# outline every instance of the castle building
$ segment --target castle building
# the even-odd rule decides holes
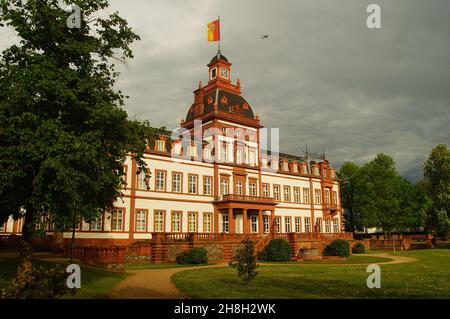
[[[124,168],[126,185],[122,197],[117,199],[112,210],[104,213],[96,222],[88,223],[83,221],[77,226],[76,239],[79,244],[94,244],[130,245],[135,242],[155,239],[158,235],[168,239],[183,240],[194,234],[201,240],[214,240],[250,236],[255,238],[272,237],[282,237],[286,234],[341,234],[343,225],[339,183],[334,170],[324,156],[313,158],[270,152],[262,150],[261,122],[250,105],[241,95],[241,84],[239,78],[234,85],[231,80],[231,63],[219,51],[208,64],[209,80],[205,86],[200,82],[194,93],[194,101],[177,131],[161,134],[153,141],[149,141],[144,159],[147,165],[147,170],[140,170],[131,156],[126,159]],[[0,228],[1,233],[20,233],[20,222],[11,219]],[[63,234],[67,240],[71,238],[71,231]],[[190,143],[197,138],[198,143]]]

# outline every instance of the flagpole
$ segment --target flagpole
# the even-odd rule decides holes
[[[220,55],[221,51],[221,30],[220,15],[218,16],[219,26],[219,35],[218,48],[218,52]]]

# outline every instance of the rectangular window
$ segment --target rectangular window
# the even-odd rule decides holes
[[[236,163],[238,164],[242,164],[243,160],[242,159],[242,149],[241,147],[237,147],[236,150]]]
[[[140,170],[138,174],[138,189],[143,190],[148,190],[149,188],[148,178],[149,176],[148,172],[145,170]]]
[[[290,233],[291,231],[291,217],[285,217],[285,231],[286,233]]]
[[[257,233],[258,231],[258,217],[253,215],[251,217],[251,225],[252,233]]]
[[[211,233],[212,231],[212,214],[210,213],[204,213],[203,216],[203,232],[207,233]]]
[[[236,195],[242,195],[243,193],[243,185],[242,181],[238,180],[237,182],[236,180],[235,191]]]
[[[336,217],[334,220],[333,218],[333,232],[335,233],[339,233],[339,221]]]
[[[320,189],[316,189],[315,192],[315,204],[321,204],[321,191]]]
[[[252,150],[249,151],[249,165],[251,166],[255,166],[256,164],[256,151],[252,149]]]
[[[171,220],[172,224],[172,232],[181,232],[182,218],[182,212],[172,212],[172,216]]]
[[[262,184],[262,196],[266,198],[270,197],[269,188],[269,184]]]
[[[164,232],[165,224],[165,212],[161,210],[156,210],[158,211],[154,211],[154,232]]]
[[[320,233],[322,233],[322,218],[320,217],[319,216],[316,220],[317,231]]]
[[[293,171],[294,173],[298,173],[298,165],[297,164],[293,164]]]
[[[93,222],[92,220],[91,227],[91,231],[101,231],[102,229],[103,214],[102,212]]]
[[[222,179],[221,182],[221,195],[223,196],[229,194],[229,183],[228,179]]]
[[[305,231],[306,233],[310,233],[311,231],[311,221],[310,223],[311,218],[309,217],[305,217]]]
[[[275,201],[280,201],[280,186],[278,185],[274,185],[273,188],[273,192]]]
[[[265,233],[269,233],[270,231],[270,217],[268,216],[263,216],[264,232]]]
[[[165,141],[159,140],[157,140],[155,144],[156,151],[164,152],[165,150]]]
[[[277,233],[281,233],[281,217],[275,217],[275,229]]]
[[[301,233],[301,217],[295,217],[295,232],[297,233]]]
[[[182,173],[175,173],[175,171],[172,175],[172,192],[178,193],[182,193]]]
[[[197,175],[190,175],[190,173],[188,177],[189,185],[188,190],[190,194],[197,194],[198,180],[198,179]]]
[[[252,196],[256,197],[257,195],[257,187],[255,182],[250,182],[249,187],[249,195]]]
[[[296,187],[294,187],[294,202],[296,203],[300,203],[300,188]]]
[[[147,219],[146,221],[147,211],[145,210],[137,210],[136,213],[136,231],[141,232],[142,232],[146,231]]]
[[[303,203],[308,204],[309,204],[309,189],[307,188],[303,188]]]
[[[306,175],[308,174],[308,170],[307,166],[303,165],[305,166],[302,166],[302,173]]]
[[[188,215],[188,232],[197,232],[197,213],[195,212],[189,212]]]
[[[333,193],[333,204],[336,205],[337,205],[337,192],[335,191],[333,191],[332,195]]]
[[[331,233],[331,223],[330,219],[325,219],[325,232],[327,233]]]
[[[113,209],[112,212],[112,231],[122,231],[123,229],[123,210],[121,209]]]
[[[155,187],[156,191],[165,191],[166,179],[166,172],[156,170],[156,174]]]
[[[228,145],[229,144],[225,143],[223,145],[222,143],[221,150],[221,159],[220,157],[221,162],[228,162]]]
[[[205,176],[204,178],[203,176],[203,194],[206,195],[212,195],[212,190],[211,186],[212,182],[212,178],[210,177]]]
[[[227,233],[229,232],[229,218],[228,214],[223,214],[222,217],[222,232]]]
[[[330,204],[330,191],[331,190],[327,189],[325,191],[325,204]]]
[[[284,186],[284,201],[286,202],[290,202],[290,187],[288,186]]]
[[[289,167],[287,162],[283,162],[283,171],[288,172],[289,171]]]

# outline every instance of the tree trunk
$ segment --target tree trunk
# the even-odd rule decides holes
[[[22,235],[20,241],[20,247],[18,264],[17,273],[17,278],[23,278],[25,273],[31,270],[32,264],[31,260],[32,256],[32,232],[33,228],[34,212],[32,208],[27,207],[27,208],[22,229]]]

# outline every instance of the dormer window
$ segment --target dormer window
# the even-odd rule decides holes
[[[283,170],[287,172],[288,170],[289,172],[288,163],[287,162],[283,162]]]
[[[220,68],[220,76],[223,78],[228,79],[229,77],[228,69],[224,68]]]
[[[165,141],[160,140],[156,140],[155,146],[155,150],[157,151],[164,152],[165,150]]]
[[[217,68],[213,68],[212,70],[211,68],[211,72],[210,76],[211,80],[216,78],[217,76]]]
[[[298,173],[298,168],[297,164],[293,164],[293,169],[294,173]]]
[[[319,171],[318,167],[314,167],[314,175],[318,176],[319,175]]]
[[[306,165],[302,166],[302,168],[303,174],[308,174],[308,170]]]

